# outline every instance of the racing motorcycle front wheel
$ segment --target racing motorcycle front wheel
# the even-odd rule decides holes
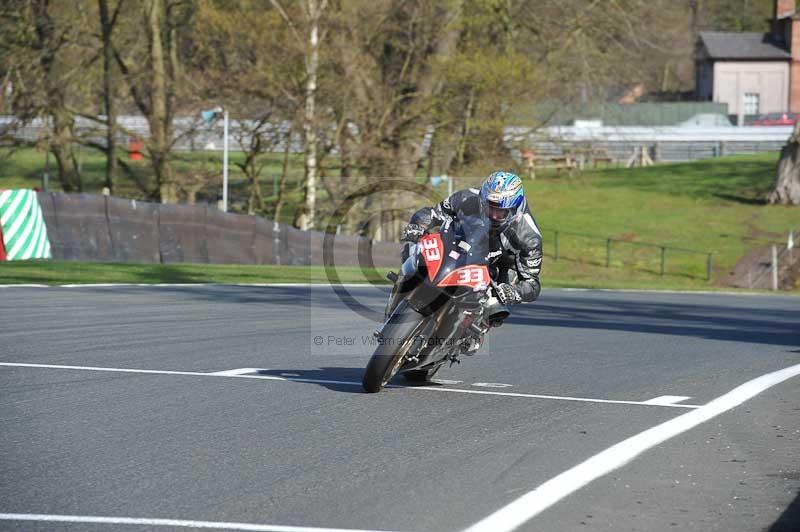
[[[369,393],[378,393],[402,367],[406,356],[413,348],[418,348],[419,334],[426,319],[401,301],[380,332],[378,344],[366,367],[362,381],[363,389]]]

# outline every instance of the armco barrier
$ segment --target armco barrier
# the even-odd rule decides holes
[[[275,253],[275,242],[281,242],[280,232],[285,228],[278,223],[277,228],[274,222],[259,217],[255,217],[253,244],[254,264],[278,264],[278,257]]]
[[[150,203],[112,197],[108,197],[106,201],[106,213],[113,254],[113,260],[117,262],[132,262],[155,263],[160,262],[159,239],[159,214],[158,205]]]
[[[311,243],[310,232],[300,230],[293,227],[286,227],[286,238],[281,241],[281,263],[291,265],[313,265],[311,250]]]
[[[325,235],[320,232],[303,231],[259,217],[221,212],[207,205],[158,204],[111,197],[80,194],[39,193],[38,197],[48,229],[54,260],[135,262],[148,263],[182,263],[324,265],[323,253]],[[374,241],[354,235],[336,235],[333,239],[333,265],[354,267],[365,266],[394,267],[399,266],[400,244]]]
[[[255,264],[253,245],[255,222],[255,216],[230,215],[215,209],[206,207],[206,221],[205,225],[206,237],[206,245],[209,263],[226,264]]]
[[[375,266],[382,267],[398,267],[400,263],[401,244],[390,242],[373,242],[372,244],[371,253]]]
[[[206,205],[199,205],[159,204],[158,208],[159,216],[159,246],[162,263],[208,263],[207,243],[205,226],[206,220]]]
[[[52,231],[48,222],[48,234],[58,234],[55,242],[51,241],[53,257],[68,260],[99,261],[110,261],[114,260],[106,212],[106,197],[84,194],[53,194],[52,197],[57,225],[56,231]]]

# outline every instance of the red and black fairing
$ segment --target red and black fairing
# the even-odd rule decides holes
[[[462,219],[457,219],[442,226],[439,233],[426,235],[421,238],[409,258],[403,266],[398,284],[398,293],[407,299],[413,308],[424,314],[430,314],[452,298],[477,300],[488,288],[491,282],[488,264],[490,223],[483,217],[466,217]]]
[[[422,236],[403,265],[398,280],[392,308],[403,298],[409,307],[429,319],[430,326],[425,334],[429,337],[435,338],[439,344],[456,341],[465,335],[465,329],[471,327],[473,319],[481,316],[482,307],[491,283],[488,258],[490,222],[483,217],[467,217],[456,219],[441,226],[439,233]],[[403,370],[437,363],[443,351],[431,348],[422,351],[416,363],[404,366]]]

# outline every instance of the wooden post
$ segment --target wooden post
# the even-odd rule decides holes
[[[559,257],[559,232],[555,230],[555,235],[554,244],[555,249],[554,260],[557,261]]]
[[[610,267],[611,255],[611,240],[610,238],[606,240],[606,268]]]
[[[650,158],[649,151],[648,147],[643,145],[642,148],[642,166],[651,166],[654,164],[652,159]]]
[[[707,273],[706,280],[710,282],[712,270],[712,254],[708,252],[707,259]]]
[[[778,290],[778,273],[777,250],[777,246],[773,244],[772,249],[772,290]]]
[[[665,258],[666,248],[662,246],[661,248],[660,259],[660,275],[663,276],[665,272]]]

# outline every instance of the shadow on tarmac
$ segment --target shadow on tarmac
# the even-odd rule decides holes
[[[292,381],[318,385],[333,391],[360,394],[365,393],[361,383],[365,368],[341,367],[324,367],[316,369],[258,369],[257,374],[284,378]],[[390,386],[404,388],[422,386],[439,386],[439,384],[430,382],[424,383],[415,383],[405,380],[401,375],[397,375],[390,382]]]
[[[674,295],[670,296],[690,299],[686,302],[658,301],[664,294],[655,294],[644,301],[640,293],[630,295],[617,293],[599,295],[591,292],[576,294],[561,293],[554,296],[545,292],[538,302],[516,307],[506,323],[554,327],[604,330],[672,335],[755,344],[779,345],[795,347],[800,346],[800,300],[787,304],[785,299],[760,298],[734,299],[698,294]],[[218,285],[194,287],[159,287],[160,292],[171,292],[192,299],[200,299],[218,303],[249,305],[276,305],[304,309],[310,319],[314,309],[346,311],[347,307],[331,290],[291,286],[251,287]],[[378,312],[382,312],[388,292],[387,286],[354,295],[355,299]],[[124,292],[141,291],[141,288],[122,287],[115,289]]]
[[[505,323],[583,329],[592,329],[682,336],[747,343],[793,346],[800,346],[800,320],[797,313],[792,313],[782,309],[764,308],[743,308],[721,305],[633,301],[583,297],[575,300],[575,305],[555,304],[539,302],[512,314]]]
[[[316,369],[259,369],[257,374],[284,378],[296,382],[304,382],[318,385],[333,391],[359,394],[364,393],[361,382],[363,376],[364,368],[342,367],[325,367]]]
[[[766,532],[795,532],[800,531],[800,494],[799,494],[779,518]]]

